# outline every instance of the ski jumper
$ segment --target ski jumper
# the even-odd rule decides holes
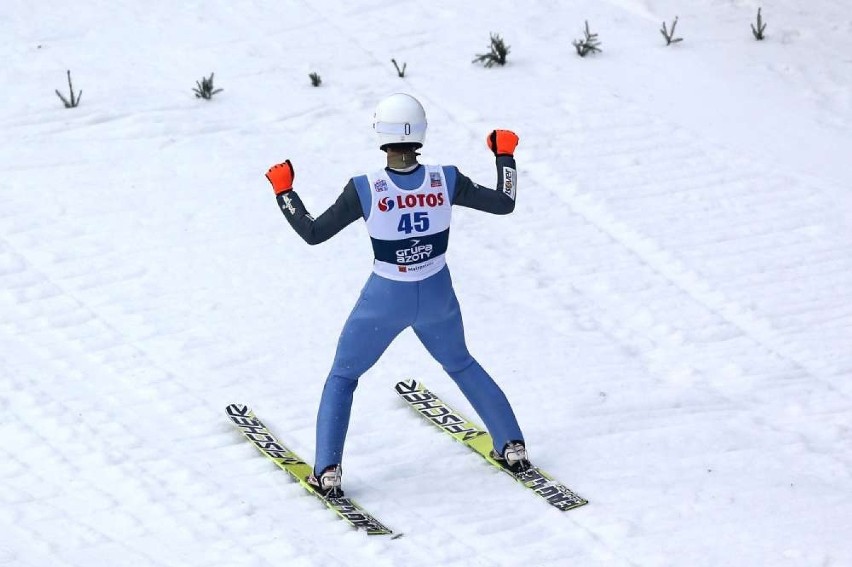
[[[314,244],[325,240],[358,218],[364,218],[373,245],[374,259],[373,270],[341,332],[333,364],[324,386],[317,418],[315,472],[341,462],[354,394],[359,378],[375,364],[396,336],[410,326],[430,354],[438,361],[464,394],[491,434],[498,453],[508,441],[523,441],[523,436],[512,409],[502,390],[471,355],[466,346],[461,313],[445,258],[448,244],[452,205],[457,204],[504,215],[514,209],[516,173],[514,159],[507,156],[498,156],[498,190],[477,186],[454,167],[421,165],[406,173],[386,169],[351,179],[338,201],[317,219],[312,219],[294,190],[278,195],[279,206],[292,226],[307,242]]]

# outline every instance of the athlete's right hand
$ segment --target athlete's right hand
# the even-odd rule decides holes
[[[497,156],[505,155],[508,156],[513,156],[514,152],[519,140],[518,136],[512,130],[494,130],[487,136],[487,144],[490,150]]]
[[[288,158],[285,162],[274,165],[267,171],[266,176],[271,184],[276,195],[292,190],[294,175],[293,166]]]

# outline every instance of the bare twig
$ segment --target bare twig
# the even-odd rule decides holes
[[[392,62],[400,78],[404,77],[407,65],[407,63],[403,63],[403,66],[400,68],[396,60],[395,59],[391,59]]]
[[[671,29],[672,30],[668,31],[665,20],[662,24],[662,27],[660,31],[666,41],[666,45],[671,45],[672,43],[676,43],[682,41],[682,38],[675,38],[675,29],[678,21],[678,17],[676,17],[672,23]]]
[[[73,108],[78,106],[79,104],[82,93],[82,90],[75,96],[73,89],[70,70],[67,70],[67,77],[68,81],[70,96],[68,100],[56,88],[55,92],[64,104],[65,108]]]
[[[758,8],[756,25],[751,23],[751,28],[754,36],[756,40],[764,40],[765,36],[766,23],[762,20],[761,8]]]

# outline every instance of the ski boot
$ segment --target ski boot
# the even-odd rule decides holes
[[[509,441],[503,448],[502,453],[498,453],[495,449],[491,451],[490,456],[502,466],[514,473],[524,472],[532,467],[528,457],[527,452],[523,441]]]
[[[314,489],[318,493],[325,498],[340,498],[344,496],[342,488],[342,469],[340,465],[330,465],[324,469],[318,476],[312,473],[305,479]]]

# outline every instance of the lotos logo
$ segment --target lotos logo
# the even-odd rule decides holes
[[[383,212],[392,211],[396,206],[400,209],[413,208],[419,207],[422,208],[433,208],[443,206],[445,203],[444,194],[440,192],[436,193],[422,193],[408,194],[403,196],[399,195],[394,198],[385,197],[378,201],[378,209]]]
[[[383,212],[387,212],[388,211],[393,210],[395,205],[392,199],[388,197],[384,197],[378,201],[378,206],[379,210]]]

